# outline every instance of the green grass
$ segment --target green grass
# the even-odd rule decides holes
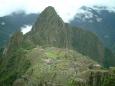
[[[45,55],[49,58],[55,58],[53,59],[57,58],[64,57],[65,53],[65,52],[58,48],[57,49],[55,48],[46,48],[45,51]]]

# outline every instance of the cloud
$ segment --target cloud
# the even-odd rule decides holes
[[[32,27],[31,25],[26,25],[23,27],[21,27],[21,33],[22,31],[24,35],[25,34],[30,31],[31,31]]]
[[[78,9],[79,8],[84,5],[87,6],[91,6],[95,5],[104,6],[111,7],[109,8],[115,7],[114,5],[115,1],[115,0],[0,0],[0,16],[3,16],[11,13],[12,12],[19,10],[23,10],[27,12],[28,13],[37,13],[41,12],[44,8],[48,6],[52,6],[55,7],[55,8],[58,13],[63,19],[66,22],[73,17],[76,13]]]

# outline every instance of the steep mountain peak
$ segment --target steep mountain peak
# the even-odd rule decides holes
[[[45,8],[41,14],[41,16],[48,17],[57,16],[57,13],[54,7],[50,6],[47,6],[49,7]]]
[[[55,12],[56,14],[55,8],[51,6],[48,6],[48,7],[44,9],[44,11],[53,12]]]
[[[41,45],[41,44],[44,45],[48,44],[48,46],[51,45],[58,46],[59,48],[59,45],[62,46],[66,45],[65,44],[64,39],[66,31],[67,32],[65,28],[65,24],[58,14],[57,13],[53,7],[50,6],[46,8],[39,16],[37,20],[33,26],[31,33],[30,31],[33,40],[34,42],[35,43]],[[59,43],[63,43],[65,45],[63,45]]]
[[[39,16],[32,29],[32,31],[35,31],[39,29],[40,31],[40,27],[42,30],[43,28],[46,29],[47,27],[45,26],[52,26],[59,27],[63,27],[64,23],[62,19],[60,17],[52,6],[48,6]]]

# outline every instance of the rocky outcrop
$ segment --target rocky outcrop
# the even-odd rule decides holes
[[[108,79],[109,75],[109,72],[106,70],[92,70],[94,71],[89,71],[89,77],[88,82],[89,86],[103,86],[103,84],[107,77]]]
[[[8,45],[4,50],[3,54],[8,56],[9,54],[10,56],[11,52],[13,52],[19,48],[20,47],[21,47],[23,39],[23,33],[21,32],[17,32],[15,33],[14,33],[12,37],[10,39],[8,43]]]
[[[105,69],[107,70],[102,69],[98,70],[90,70],[87,75],[89,76],[87,80],[87,84],[89,84],[85,86],[114,86],[115,84],[115,68],[114,67],[112,68],[107,69],[109,70]]]

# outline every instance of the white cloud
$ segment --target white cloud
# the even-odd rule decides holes
[[[115,7],[115,0],[0,0],[0,16],[2,16],[8,14],[9,14],[14,11],[20,10],[24,10],[28,13],[37,13],[41,12],[44,8],[48,6],[52,6],[55,7],[56,10],[63,19],[63,20],[67,22],[70,19],[75,15],[78,8],[84,5],[87,6],[91,6],[95,5],[106,6],[112,8],[110,7]]]
[[[102,18],[96,18],[97,22],[101,22],[102,20]]]
[[[31,31],[32,27],[31,25],[26,25],[23,27],[21,27],[21,33],[22,31],[24,35],[25,34],[30,31]]]
[[[5,22],[1,22],[1,25],[4,26],[5,24]]]

